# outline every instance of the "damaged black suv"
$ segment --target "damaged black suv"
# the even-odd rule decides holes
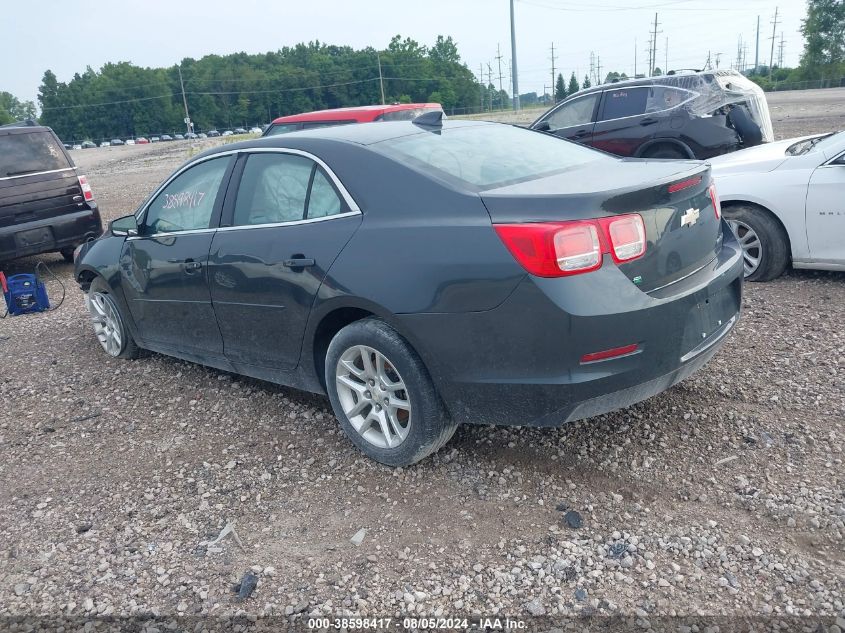
[[[631,80],[596,86],[575,93],[547,112],[531,125],[532,129],[546,132],[621,156],[675,159],[704,159],[773,140],[772,125],[764,93],[757,85],[736,71],[719,71],[697,72]]]
[[[73,161],[53,131],[49,128],[29,121],[0,126],[0,262],[25,256],[58,251],[68,262],[72,261],[75,247],[102,233],[101,217],[91,189],[84,175],[79,175]]]

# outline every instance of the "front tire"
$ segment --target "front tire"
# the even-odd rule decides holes
[[[780,225],[767,211],[746,204],[724,208],[724,216],[737,238],[742,248],[745,280],[755,282],[769,281],[781,276],[787,267],[789,260],[789,251],[788,238]]]
[[[439,450],[453,435],[457,426],[451,419],[436,391],[424,365],[410,345],[391,327],[379,319],[369,318],[348,325],[338,332],[329,345],[326,358],[325,375],[327,390],[334,412],[348,438],[368,457],[391,466],[408,466]]]
[[[90,314],[95,334],[103,349],[107,354],[115,358],[130,359],[137,358],[140,350],[126,327],[125,319],[112,296],[110,287],[103,279],[98,277],[92,281],[86,294],[85,301]]]

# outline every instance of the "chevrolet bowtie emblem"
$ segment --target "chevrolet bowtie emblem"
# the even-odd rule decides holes
[[[689,208],[681,217],[681,227],[694,225],[697,221],[700,215],[699,209]]]

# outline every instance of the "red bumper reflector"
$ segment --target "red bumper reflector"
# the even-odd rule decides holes
[[[581,363],[588,363],[623,356],[636,352],[639,348],[638,343],[597,352],[585,354],[581,358]]]
[[[674,183],[668,186],[668,192],[671,194],[696,185],[702,181],[702,178],[699,176]]]

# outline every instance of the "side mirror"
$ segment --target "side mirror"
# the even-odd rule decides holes
[[[548,121],[540,121],[534,128],[535,130],[540,131],[548,132],[551,129],[550,125]]]
[[[129,215],[113,220],[108,227],[112,235],[117,236],[133,236],[138,235],[138,225],[136,215]]]

